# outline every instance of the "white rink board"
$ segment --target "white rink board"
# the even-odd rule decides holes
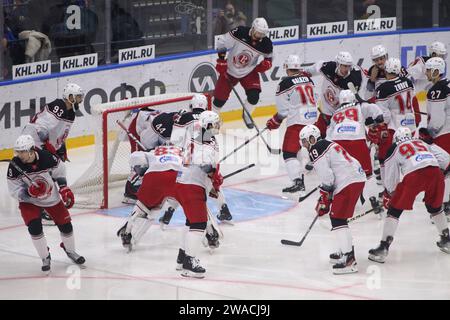
[[[21,129],[44,101],[49,102],[60,96],[64,85],[69,82],[75,82],[82,86],[86,94],[86,101],[80,109],[80,116],[89,118],[90,107],[101,102],[114,101],[135,95],[147,95],[193,91],[204,91],[213,90],[216,74],[212,74],[216,58],[216,54],[200,56],[100,71],[43,80],[0,86],[0,128],[3,134],[0,139],[0,149],[11,148],[13,142],[20,133]],[[372,62],[368,59],[370,47],[380,43],[388,48],[390,56],[400,57],[402,52],[407,52],[402,61],[404,65],[413,61],[416,52],[423,54],[422,50],[432,42],[438,40],[443,42],[450,48],[450,32],[442,32],[361,37],[291,43],[274,46],[274,57],[273,68],[262,77],[262,93],[258,106],[274,105],[274,95],[277,85],[284,73],[282,66],[285,59],[288,55],[293,53],[298,54],[305,63],[312,63],[319,60],[332,60],[338,51],[346,50],[352,54],[356,63],[362,59],[362,66],[367,69]],[[93,134],[89,125],[90,121],[83,121],[78,117],[71,131],[70,137],[75,137]],[[242,108],[232,93],[230,99],[222,110],[226,111]],[[209,75],[194,76],[191,82],[194,69],[201,64],[210,71]],[[244,97],[244,93],[241,87],[237,85],[237,91]],[[315,82],[320,82],[319,77],[314,77]],[[121,84],[128,87],[121,91]],[[29,109],[34,105],[34,110]],[[8,124],[9,128],[4,127]]]

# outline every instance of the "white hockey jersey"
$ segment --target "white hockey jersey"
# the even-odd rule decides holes
[[[183,154],[181,148],[174,146],[158,146],[153,150],[149,152],[137,151],[132,153],[130,157],[130,164],[133,169],[136,166],[146,167],[148,168],[145,173],[156,172],[168,171],[169,170],[180,171],[183,165]]]
[[[201,142],[202,138],[192,139],[190,159],[185,164],[185,165],[179,173],[177,179],[177,183],[197,185],[209,191],[211,185],[208,173],[212,172],[218,162],[219,147],[214,137],[211,137],[211,140]]]
[[[219,36],[216,45],[218,50],[225,49],[229,50],[227,57],[227,72],[232,76],[236,78],[242,78],[249,74],[257,65],[259,57],[261,56],[266,59],[272,59],[273,46],[271,41],[268,37],[264,37],[261,41],[254,42],[251,38],[250,33],[250,27],[240,26],[224,34]]]
[[[439,81],[431,87],[427,94],[427,103],[428,123],[427,128],[433,138],[439,137],[439,136],[450,133],[450,81],[444,78]]]
[[[18,157],[15,157],[11,160],[34,181],[39,181],[43,183],[47,186],[47,192],[42,197],[38,198],[31,197],[28,192],[28,188],[31,184],[31,182],[11,164],[8,166],[7,181],[8,189],[11,196],[19,201],[33,204],[39,207],[50,207],[58,204],[61,200],[59,192],[59,186],[67,186],[65,165],[60,159],[49,152],[45,150],[36,149],[36,162],[29,164],[22,163]]]
[[[327,139],[334,141],[339,140],[361,140],[366,138],[366,129],[365,127],[366,123],[373,123],[375,119],[383,115],[382,111],[376,104],[362,103],[349,103],[351,104],[346,104],[337,109],[330,120],[330,124],[327,130]]]
[[[277,117],[281,120],[287,118],[287,127],[298,124],[303,125],[314,124],[316,121],[318,116],[318,112],[316,104],[316,95],[314,89],[314,83],[307,73],[301,73],[294,76],[284,78],[279,84],[277,89],[276,96]]]
[[[431,84],[428,80],[426,76],[426,69],[425,64],[427,60],[431,58],[430,56],[419,56],[409,65],[407,70],[408,76],[414,84],[416,91],[428,90],[431,86]]]
[[[366,99],[371,99],[369,98],[375,97],[376,89],[383,83],[389,80],[386,79],[386,74],[385,70],[379,70],[376,78],[374,82],[370,80],[370,78],[372,71],[375,66],[376,65],[372,65],[367,72],[368,82],[367,80],[366,91],[367,91],[365,95]],[[402,65],[400,75],[402,77],[406,77],[408,74],[408,72]]]
[[[398,77],[383,83],[376,89],[376,103],[383,111],[384,122],[387,123],[389,129],[395,130],[401,126],[407,127],[412,131],[416,130],[415,118],[412,107],[412,100],[415,94],[414,91],[414,87],[410,79],[403,77]]]
[[[450,159],[447,152],[435,144],[429,145],[421,140],[415,139],[405,139],[398,143],[394,143],[389,150],[384,164],[385,172],[385,178],[384,183],[385,187],[389,193],[393,192],[398,184],[404,176],[416,170],[430,166],[439,167],[444,170],[448,167]]]
[[[345,149],[338,144],[328,140],[322,139],[312,146],[309,152],[310,159],[314,164],[314,169],[317,173],[321,182],[321,185],[333,190],[333,194],[337,194],[348,185],[359,182],[366,182],[366,175],[360,164],[356,159],[349,155]]]
[[[63,99],[57,99],[46,105],[43,110],[42,110],[34,116],[30,123],[23,128],[22,134],[28,134],[33,137],[36,146],[41,147],[47,139],[55,148],[57,150],[63,145],[69,133],[75,119],[75,112],[73,108],[68,110]]]

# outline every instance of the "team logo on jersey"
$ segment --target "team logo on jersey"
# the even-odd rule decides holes
[[[356,126],[346,125],[345,125],[338,127],[337,130],[338,133],[355,133],[356,131]]]
[[[250,51],[246,50],[244,50],[236,56],[233,57],[233,63],[236,68],[244,68],[248,66],[252,60],[253,55]]]
[[[415,120],[413,119],[403,119],[403,121],[402,119],[400,123],[401,125],[402,126],[408,126],[415,125]]]
[[[333,106],[337,106],[338,104],[338,99],[336,98],[336,94],[332,88],[331,87],[327,87],[324,93],[324,97],[329,104]]]
[[[168,156],[163,156],[159,159],[160,163],[173,162],[178,162],[178,161],[177,157],[166,155]]]
[[[204,92],[211,92],[215,89],[215,85],[217,81],[217,76],[215,68],[211,63],[205,62],[207,63],[202,63],[196,66],[192,72],[189,79],[188,90],[191,92],[203,93]]]
[[[317,117],[317,111],[312,111],[314,112],[308,112],[304,113],[304,118],[307,119],[316,119]]]
[[[433,155],[431,154],[418,154],[415,158],[416,162],[420,162],[426,160],[432,159],[433,157]]]

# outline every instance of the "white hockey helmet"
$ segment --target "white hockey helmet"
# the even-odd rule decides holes
[[[339,102],[341,105],[355,102],[356,100],[355,96],[351,90],[341,90],[339,94]]]
[[[437,55],[441,57],[445,57],[447,54],[447,50],[445,44],[441,42],[437,41],[431,44],[429,48],[430,55],[434,53]]]
[[[289,70],[289,69],[296,70],[300,70],[301,68],[301,64],[300,57],[297,55],[292,54],[288,56],[283,65],[284,69]]]
[[[371,50],[370,55],[372,60],[379,58],[383,56],[386,56],[387,59],[388,52],[387,54],[387,49],[382,45],[377,45],[371,48]]]
[[[206,96],[202,94],[197,94],[199,93],[195,94],[194,95],[191,100],[190,105],[190,109],[199,109],[206,110],[208,105],[208,102]]]
[[[202,112],[199,117],[200,126],[206,130],[209,130],[212,134],[213,135],[219,134],[220,124],[221,121],[219,116],[216,112],[207,110],[207,111]]]
[[[317,126],[313,125],[306,125],[300,132],[299,136],[301,145],[308,149],[310,148],[308,147],[313,145],[319,140],[321,136],[320,131]],[[311,137],[314,137],[314,143],[311,142]]]
[[[75,97],[75,96],[80,95],[83,97],[84,95],[82,88],[78,85],[73,83],[69,83],[64,87],[62,95],[63,99],[68,100],[71,94],[72,95]]]
[[[385,70],[387,73],[399,75],[401,71],[401,63],[399,59],[395,58],[390,58],[386,61],[385,66]]]
[[[267,36],[269,29],[267,21],[266,22],[265,18],[259,17],[257,19],[256,17],[252,23],[251,29],[252,27],[253,32],[257,32],[263,34],[261,35]]]
[[[336,62],[341,65],[353,65],[353,60],[352,55],[348,52],[342,51],[338,53],[335,59]]]
[[[14,146],[14,150],[17,151],[30,151],[35,145],[34,139],[33,139],[31,135],[20,135],[15,142]]]
[[[399,142],[407,138],[412,138],[412,134],[411,130],[407,127],[400,126],[395,132],[393,138],[395,142]]]
[[[440,75],[445,73],[445,62],[442,58],[438,57],[434,57],[429,59],[428,59],[425,64],[426,71],[427,70],[431,70],[431,75],[433,75],[435,70],[438,70]]]

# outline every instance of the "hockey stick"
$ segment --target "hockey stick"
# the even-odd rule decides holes
[[[359,103],[368,102],[367,100],[362,99],[362,97],[361,97],[356,89],[356,88],[352,82],[349,82],[347,85],[349,89],[355,96],[355,97]]]
[[[31,184],[36,187],[40,187],[39,186],[35,181],[34,183],[33,179],[23,170],[13,161],[8,159],[3,159],[5,160],[0,160],[0,162],[8,162],[21,174],[27,179],[30,183]]]
[[[318,190],[319,187],[316,187],[313,189],[308,193],[304,196],[299,197],[298,202],[302,202],[303,201],[307,198],[313,193]]]
[[[225,75],[228,85],[229,85],[236,96],[242,107],[244,111],[247,115],[252,123],[254,127],[259,134],[262,132],[255,123],[251,115],[245,106],[245,105],[237,92],[234,87],[229,80]],[[260,135],[268,150],[271,154],[277,154],[277,155],[281,153],[281,149],[277,149],[271,148],[267,142],[262,135]]]
[[[297,246],[301,246],[305,240],[307,236],[311,230],[313,226],[316,222],[319,216],[320,215],[316,215],[314,219],[303,237],[299,242],[288,240],[282,239],[281,242],[282,244],[287,245]]]
[[[137,143],[142,150],[147,151],[147,147],[146,149],[143,144],[130,132],[129,131],[125,126],[120,120],[116,120],[117,124],[122,128],[133,141]]]
[[[266,128],[259,132],[255,135],[236,148],[228,154],[225,156],[220,160],[219,159],[219,163],[222,162],[237,151],[246,145],[251,141],[258,137],[261,133],[268,129],[266,126]]]
[[[239,173],[255,166],[255,164],[253,163],[247,166],[237,170],[222,177],[224,178],[222,179],[226,179]]]

